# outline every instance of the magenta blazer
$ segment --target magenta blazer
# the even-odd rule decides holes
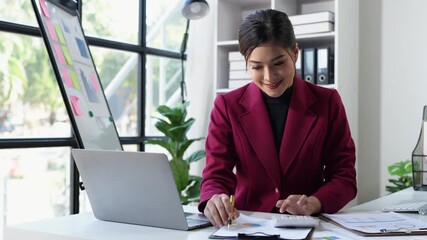
[[[308,83],[297,77],[294,80],[294,88],[290,103],[286,125],[279,153],[276,148],[270,123],[268,111],[260,89],[253,83],[217,97],[212,111],[206,143],[206,165],[203,171],[199,211],[203,212],[206,202],[215,194],[235,194],[235,205],[237,209],[242,210],[269,212],[275,211],[275,204],[279,199],[283,199],[292,194],[305,194],[309,196],[316,196],[322,204],[322,212],[329,213],[337,212],[356,196],[355,145],[351,135],[344,107],[338,92],[334,89],[329,89]]]

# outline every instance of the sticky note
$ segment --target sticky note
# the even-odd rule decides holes
[[[66,64],[66,62],[60,46],[56,44],[53,44],[54,49],[57,59],[60,64]]]
[[[76,72],[73,70],[72,70],[68,73],[70,73],[72,84],[76,90],[80,90],[81,88],[77,78]]]
[[[79,49],[79,51],[82,57],[89,58],[89,54],[87,50],[87,48],[85,42],[81,39],[76,37],[76,39],[75,37],[76,43]]]
[[[65,45],[66,44],[64,36],[60,25],[59,24],[55,24],[54,26],[56,34],[58,35],[58,38],[61,43]]]
[[[54,27],[51,22],[47,21],[46,20],[46,24],[50,38],[53,40],[58,41],[58,40]]]
[[[79,99],[77,96],[75,96],[71,95],[70,98],[72,107],[75,115],[77,116],[81,116],[83,114],[81,109],[78,103]]]
[[[69,88],[73,88],[73,83],[71,79],[70,75],[67,68],[63,67],[61,69],[61,74],[65,83],[65,85]]]
[[[98,79],[95,73],[91,73],[90,78],[91,79],[91,83],[93,87],[96,92],[100,92],[100,87]]]
[[[73,65],[73,62],[68,49],[66,46],[61,46],[62,51],[65,57],[65,59],[68,65]]]
[[[45,0],[39,0],[39,4],[42,11],[42,13],[45,17],[50,18],[50,15],[48,7],[46,4]]]
[[[63,27],[65,32],[70,33],[70,30],[68,26],[64,21],[64,20],[61,19],[61,23]]]

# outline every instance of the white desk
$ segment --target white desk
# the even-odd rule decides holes
[[[190,240],[198,240],[207,239],[216,229],[211,227],[190,231],[182,231],[140,226],[102,221],[95,219],[91,213],[85,213],[29,223],[10,226],[6,227],[4,233],[4,240],[20,240],[24,239],[43,240],[92,240],[96,239],[147,240],[159,239]],[[400,192],[389,195],[345,210],[345,212],[356,212],[375,211],[379,209],[383,206],[394,204],[403,200],[416,199],[427,199],[427,192],[414,191],[410,188]],[[267,213],[251,213],[245,212],[245,214],[261,217],[268,217]],[[411,216],[427,222],[427,216],[423,216],[415,214],[411,214]],[[196,207],[189,207],[185,206],[185,211],[196,211]]]

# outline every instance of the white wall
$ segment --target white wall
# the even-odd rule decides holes
[[[427,0],[360,0],[360,24],[359,87],[359,129],[358,150],[359,204],[386,194],[385,187],[388,183],[387,165],[410,158],[420,132],[423,106],[427,104],[427,77],[424,72],[427,68],[427,28],[425,24],[427,20]]]

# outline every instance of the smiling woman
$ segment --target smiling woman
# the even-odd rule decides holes
[[[298,215],[310,215],[322,212],[331,213],[337,212],[356,196],[355,145],[351,135],[344,107],[337,90],[324,88],[303,80],[296,74],[295,64],[298,57],[298,50],[292,25],[286,13],[271,8],[250,13],[239,26],[239,48],[248,66],[252,82],[222,95],[217,95],[211,115],[206,145],[206,166],[203,172],[199,210],[206,215],[214,226],[222,226],[228,223],[226,218],[239,216],[238,210],[286,213]],[[229,195],[235,195],[235,208],[229,205]]]
[[[268,43],[255,48],[248,57],[248,67],[250,75],[254,83],[266,94],[271,97],[279,97],[292,85],[295,74],[295,63],[298,56],[298,49],[296,46],[292,52],[279,46]]]

